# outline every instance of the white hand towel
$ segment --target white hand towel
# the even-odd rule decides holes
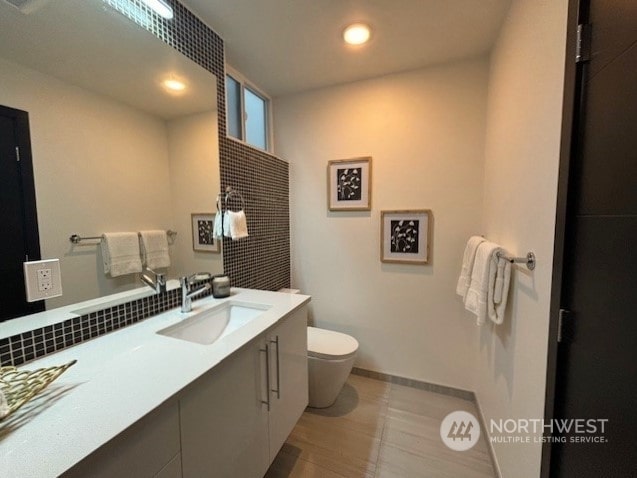
[[[488,303],[489,299],[493,300],[494,293],[495,279],[497,271],[497,265],[496,254],[503,249],[496,244],[491,242],[486,241],[479,244],[475,255],[475,259],[471,277],[471,283],[464,300],[465,308],[477,316],[476,324],[480,325],[484,324],[488,315]]]
[[[226,211],[223,216],[223,235],[226,237],[231,238],[230,221],[230,211]]]
[[[140,251],[138,234],[134,232],[126,232],[124,233],[109,233],[103,234],[101,244],[105,274],[109,274],[113,277],[134,273],[138,273],[142,271],[142,263],[140,255]]]
[[[223,215],[219,212],[215,213],[215,217],[213,225],[213,237],[218,240],[222,239],[223,233]]]
[[[486,240],[480,236],[473,236],[468,239],[464,252],[461,272],[458,281],[456,290],[457,294],[464,298],[466,295],[471,283],[471,276],[474,264],[477,247]]]
[[[0,419],[4,418],[5,417],[9,414],[10,410],[10,408],[3,392],[0,389]]]
[[[151,269],[166,268],[171,266],[167,236],[166,230],[152,230],[148,231],[140,231],[141,243],[141,249],[143,261],[147,268]]]
[[[229,211],[227,212],[229,219],[230,237],[231,235],[232,240],[242,239],[243,238],[248,237],[247,220],[245,214],[243,210],[237,212]]]
[[[510,262],[502,258],[496,258],[497,262],[497,270],[493,290],[493,298],[488,298],[488,317],[496,324],[502,324],[507,303],[508,293],[510,282],[511,268],[512,266]],[[491,265],[495,261],[492,257]]]

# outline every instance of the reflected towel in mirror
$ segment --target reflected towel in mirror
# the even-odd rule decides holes
[[[134,273],[138,273],[142,271],[142,263],[140,253],[139,238],[137,232],[121,232],[117,233],[105,233],[102,237],[101,245],[105,274],[109,274],[113,277]]]
[[[140,231],[140,243],[143,262],[147,268],[152,269],[165,268],[170,267],[171,263],[167,236],[167,232],[163,230]]]
[[[228,220],[229,230],[230,236],[232,240],[236,240],[248,237],[247,219],[243,210],[237,212],[231,211],[227,211],[226,213]]]

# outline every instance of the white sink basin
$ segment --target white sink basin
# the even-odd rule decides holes
[[[227,302],[218,306],[204,310],[189,317],[178,323],[158,331],[158,334],[200,344],[208,345],[236,330],[263,314],[271,306],[259,304],[232,302]]]

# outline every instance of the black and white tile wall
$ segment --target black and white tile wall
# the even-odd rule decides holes
[[[225,65],[223,40],[177,0],[168,0],[174,10],[174,18],[170,21],[159,18],[140,0],[134,0],[135,9],[131,9],[129,0],[106,0],[113,6],[171,46],[215,75],[217,79],[217,92],[221,189],[230,186],[241,193],[245,200],[245,209],[250,237],[235,242],[224,238],[223,255],[225,273],[229,275],[233,286],[272,290],[290,286],[289,183],[289,165],[274,156],[226,137],[225,88]],[[178,306],[180,299],[180,290],[176,289],[165,293],[127,303],[64,321],[53,325],[0,339],[0,365],[18,365],[126,326]]]

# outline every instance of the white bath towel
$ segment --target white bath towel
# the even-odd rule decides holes
[[[464,299],[470,286],[471,281],[471,277],[477,249],[480,244],[486,240],[480,236],[473,236],[468,239],[464,252],[461,272],[458,280],[456,292]]]
[[[247,219],[243,210],[237,212],[227,211],[229,225],[230,237],[234,240],[240,239],[248,237]]]
[[[109,274],[113,277],[134,273],[138,273],[142,271],[142,263],[140,255],[139,238],[137,232],[122,232],[118,233],[107,233],[103,234],[101,244],[105,274]]]
[[[471,283],[464,300],[465,308],[477,316],[476,324],[480,325],[484,324],[488,315],[489,307],[489,300],[493,301],[498,259],[496,254],[503,249],[496,244],[488,241],[479,244],[475,255],[475,259],[471,276]]]
[[[9,414],[10,410],[10,408],[3,392],[0,389],[0,419],[5,417]]]
[[[167,232],[164,230],[150,230],[148,231],[142,231],[139,233],[141,241],[140,242],[143,261],[147,268],[151,269],[166,268],[171,266],[167,236]]]
[[[488,317],[496,324],[500,324],[503,322],[507,301],[510,282],[511,269],[512,265],[509,261],[502,258],[497,258],[497,268],[493,290],[493,297],[488,299]]]

